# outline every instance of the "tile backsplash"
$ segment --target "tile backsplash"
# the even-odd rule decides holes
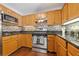
[[[48,28],[48,31],[62,31],[62,26],[61,25],[57,25],[55,26],[48,26],[47,30]]]
[[[3,26],[2,29],[3,33],[4,32],[8,31],[7,32],[17,31],[21,31],[23,29],[21,27],[15,26]]]
[[[74,22],[76,23],[69,24],[64,27],[66,27],[66,31],[79,31],[79,22]]]

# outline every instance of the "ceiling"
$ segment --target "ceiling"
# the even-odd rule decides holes
[[[7,7],[20,14],[21,15],[27,15],[37,13],[51,11],[49,10],[54,10],[61,9],[62,8],[64,4],[62,3],[3,3],[3,5]]]

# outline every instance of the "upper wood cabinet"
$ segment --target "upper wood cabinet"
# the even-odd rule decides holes
[[[55,11],[54,12],[55,15],[54,16],[54,25],[61,25],[62,20],[61,17],[61,10],[57,10]]]
[[[21,15],[17,15],[16,17],[18,20],[18,26],[22,26],[22,16]]]
[[[62,21],[61,16],[61,10],[55,10],[57,11],[53,11],[47,12],[48,24],[49,25],[61,25]]]
[[[2,5],[0,3],[0,10],[2,10]]]
[[[62,24],[68,20],[68,4],[64,4],[64,6],[62,10]]]
[[[22,21],[23,26],[30,25],[34,26],[35,24],[36,19],[35,15],[26,15],[28,16],[23,16],[23,23]]]
[[[47,24],[50,25],[54,25],[54,11],[49,11],[51,12],[47,12]]]
[[[68,3],[64,4],[64,6],[62,10],[62,24],[67,21],[73,20],[75,18],[79,17],[79,3]]]
[[[71,20],[77,17],[79,17],[79,3],[68,3],[68,19]]]

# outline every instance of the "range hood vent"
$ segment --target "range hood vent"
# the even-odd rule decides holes
[[[40,13],[36,15],[36,20],[37,18],[36,23],[40,23],[47,22],[47,17],[45,13]]]

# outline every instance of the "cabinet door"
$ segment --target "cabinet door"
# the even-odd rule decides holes
[[[55,51],[57,54],[57,56],[66,56],[67,55],[66,46],[66,42],[61,38],[57,36],[56,35],[55,42]]]
[[[26,34],[26,41],[25,44],[26,42],[26,47],[32,48],[32,34]]]
[[[12,53],[18,49],[17,46],[17,35],[13,35],[13,37],[12,35],[10,39],[11,45],[10,44],[11,47],[11,53]]]
[[[26,15],[28,16],[23,16],[23,26],[29,25],[34,26],[35,25],[35,21],[36,21],[35,15]]]
[[[8,13],[7,12],[6,6],[5,8],[2,4],[2,10],[4,13]]]
[[[64,6],[62,10],[62,24],[68,20],[68,4],[64,4]]]
[[[72,54],[68,52],[68,56],[74,56]]]
[[[10,44],[11,46],[10,37],[3,37],[2,40],[2,49],[3,53],[2,51],[3,55],[4,56],[9,55],[11,52],[11,48]],[[9,44],[9,42],[10,42],[10,43]]]
[[[66,50],[61,44],[57,42],[57,56],[66,56]]]
[[[18,37],[18,41],[17,39],[18,46],[19,48],[25,46],[23,47],[27,47],[32,48],[32,34],[19,34]]]
[[[55,25],[61,25],[62,23],[61,14],[61,10],[57,10],[53,12],[55,12],[54,21],[55,19],[54,23],[55,21]]]
[[[50,11],[52,12],[47,12],[47,21],[48,25],[54,25],[54,11]]]
[[[48,51],[51,52],[56,52],[54,51],[55,49],[55,44],[54,46],[55,42],[54,39],[55,41],[54,37],[56,36],[52,35],[48,35]]]
[[[69,3],[68,6],[68,16],[69,20],[71,20],[77,17],[79,17],[79,3]]]
[[[35,20],[36,22],[36,15],[32,14],[34,15],[31,15],[29,16],[30,20],[30,25],[35,26],[36,25]]]
[[[17,37],[18,35],[17,44],[18,48],[22,47],[24,43],[23,36],[23,34],[18,34]]]
[[[0,3],[0,9],[2,12],[2,5]]]
[[[14,52],[17,48],[17,42],[14,36],[7,36],[9,37],[4,37],[2,38],[3,42],[2,40],[3,44],[2,43],[3,46],[3,55],[8,55]]]
[[[68,53],[71,53],[72,56],[79,56],[79,49],[78,49],[69,43],[68,44],[68,48],[67,46],[68,50]],[[73,51],[74,51],[74,52],[73,53]]]
[[[22,17],[23,16],[17,15],[18,22],[18,26],[23,26],[22,21],[23,20]]]

